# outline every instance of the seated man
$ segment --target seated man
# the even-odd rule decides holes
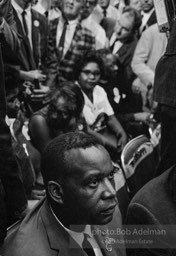
[[[11,229],[8,234],[1,252],[4,256],[31,255],[29,256],[45,255],[65,255],[69,256],[74,255],[110,255],[109,251],[115,255],[126,255],[123,246],[121,248],[115,243],[110,243],[112,235],[107,234],[106,230],[115,231],[121,226],[121,217],[118,207],[115,206],[117,202],[114,181],[114,175],[115,169],[112,164],[109,154],[99,142],[91,136],[78,131],[78,133],[69,133],[61,135],[54,139],[45,149],[42,156],[41,164],[43,177],[47,192],[46,198],[39,203],[22,222]],[[103,225],[103,233],[100,226],[96,227],[93,225]]]

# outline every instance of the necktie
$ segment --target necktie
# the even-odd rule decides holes
[[[65,21],[63,26],[63,30],[61,36],[58,47],[59,49],[59,53],[61,59],[63,56],[64,50],[64,46],[66,35],[67,25],[68,25],[67,21]]]
[[[103,14],[105,18],[107,15],[107,10],[105,9],[103,9]]]
[[[87,241],[88,235],[86,234],[84,234],[84,239],[82,245],[83,249],[86,253],[88,256],[95,256],[95,253],[91,245],[88,240]]]
[[[44,14],[47,19],[48,17],[49,12],[47,11],[45,11]]]
[[[28,36],[28,29],[26,21],[26,17],[25,17],[27,13],[26,12],[24,9],[22,13],[22,18],[24,30],[26,36]]]

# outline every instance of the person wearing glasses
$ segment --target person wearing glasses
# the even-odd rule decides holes
[[[47,60],[48,68],[48,76],[46,84],[51,89],[54,87],[58,86],[57,79],[61,82],[67,80],[72,81],[74,76],[73,71],[74,65],[78,58],[80,58],[86,51],[90,51],[95,49],[95,39],[90,30],[82,26],[80,19],[80,15],[83,8],[85,4],[85,0],[61,0],[61,16],[58,18],[51,21],[50,24],[48,44],[48,62]]]
[[[108,100],[107,95],[103,88],[99,86],[100,79],[103,72],[103,64],[102,60],[96,52],[88,52],[80,59],[75,68],[75,77],[83,93],[85,102],[83,110],[83,115],[85,119],[88,126],[88,132],[95,135],[109,150],[112,154],[121,152],[127,141],[127,136],[124,130],[119,122],[116,118],[113,110]],[[108,131],[110,132],[106,134],[105,130]]]

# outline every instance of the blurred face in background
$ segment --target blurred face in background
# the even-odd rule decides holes
[[[141,4],[141,0],[130,0],[130,1],[129,5],[136,10],[136,11],[141,12],[142,8]]]
[[[98,4],[103,8],[107,8],[109,6],[110,2],[110,0],[98,0]]]
[[[58,96],[58,98],[50,103],[48,114],[49,125],[51,128],[52,129],[64,132],[73,131],[76,129],[77,125],[77,121],[75,116],[74,109],[76,109],[75,105],[72,103],[70,101],[69,103],[67,98],[62,96]]]
[[[104,64],[107,74],[108,78],[112,79],[116,79],[117,75],[118,69],[117,63],[116,56],[110,53],[109,54],[105,54],[107,55],[103,57],[103,60]]]
[[[15,1],[22,9],[26,9],[29,5],[31,2],[32,4],[32,0],[15,0]]]
[[[18,113],[20,109],[20,102],[17,97],[18,97],[19,89],[17,88],[12,89],[9,93],[8,91],[8,95],[6,95],[7,109],[7,114],[9,118],[16,118]]]
[[[154,6],[153,0],[141,0],[142,11],[143,10],[145,12],[149,12]]]
[[[122,41],[126,39],[130,36],[131,36],[134,22],[134,16],[132,16],[127,12],[123,13],[122,13],[119,20],[118,19],[114,28],[114,33],[115,31],[116,37],[117,39]]]
[[[69,20],[73,20],[78,18],[81,11],[81,10],[85,4],[85,0],[62,0],[61,3],[61,9],[65,17]]]
[[[85,4],[82,10],[82,14],[81,15],[82,19],[86,19],[93,11],[97,3],[97,0],[86,0]]]

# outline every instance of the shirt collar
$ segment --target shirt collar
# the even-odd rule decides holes
[[[90,225],[86,225],[84,230],[81,232],[76,232],[67,228],[62,224],[53,211],[51,205],[50,207],[51,211],[56,220],[67,233],[78,243],[81,248],[82,246],[82,245],[84,238],[84,234],[86,234],[90,237],[92,237],[91,233],[91,229]]]
[[[72,26],[73,25],[77,25],[79,21],[79,18],[78,18],[74,20],[68,20],[68,24]],[[61,17],[61,22],[64,23],[65,21],[64,17],[62,15]]]
[[[153,8],[148,12],[141,11],[143,12],[140,13],[144,16],[149,16],[147,17],[151,16],[152,12],[153,14],[154,8]]]

